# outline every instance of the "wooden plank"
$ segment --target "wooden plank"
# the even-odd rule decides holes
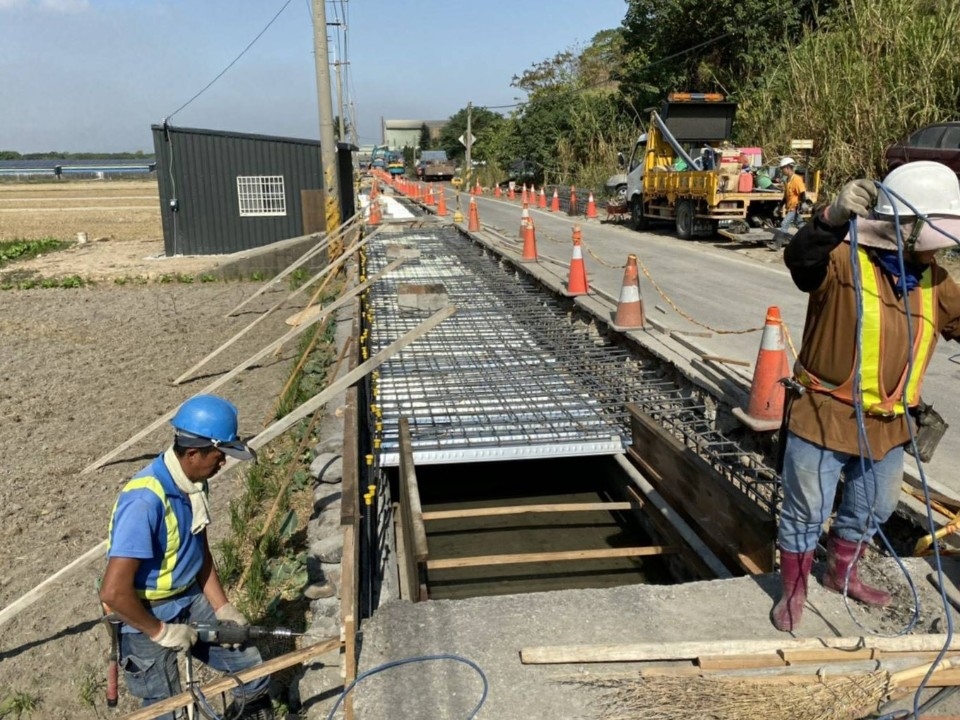
[[[704,671],[765,668],[774,667],[784,667],[788,664],[777,654],[769,653],[765,654],[729,655],[707,655],[699,656],[696,660],[697,665]]]
[[[332,241],[342,235],[353,225],[357,223],[360,217],[358,213],[332,231],[315,246],[304,253],[296,260],[258,289],[254,294],[242,301],[224,316],[228,317],[234,314],[240,309],[267,290],[272,287],[329,246]]]
[[[426,531],[423,522],[423,513],[413,459],[412,445],[408,419],[404,417],[399,420],[400,450],[400,459],[405,468],[402,472],[404,486],[406,491],[403,499],[407,502],[412,522],[410,530],[412,534],[409,538],[409,546],[410,554],[419,562],[426,561],[428,554]]]
[[[677,642],[659,642],[617,645],[579,645],[534,647],[521,649],[521,661],[526,664],[553,664],[599,662],[638,662],[684,660],[693,660],[703,655],[775,653],[781,650],[818,650],[826,648],[850,649],[874,648],[883,652],[938,652],[946,643],[946,636],[941,634],[920,634],[893,636],[754,639]],[[960,650],[960,637],[955,637],[949,649]]]
[[[453,510],[435,511],[426,511],[422,513],[423,521],[524,514],[529,513],[549,513],[603,511],[623,511],[635,509],[639,509],[640,505],[628,502],[586,502],[582,503],[566,503],[510,506],[483,508],[469,508]]]
[[[352,255],[346,251],[332,263],[326,266],[282,299],[278,301],[226,341],[175,379],[172,384],[179,385],[234,343],[252,328],[269,316],[277,309],[305,291],[320,279],[341,267]],[[308,315],[294,325],[299,326],[304,324],[311,325],[327,317],[333,312],[349,302],[353,298],[396,267],[389,266],[376,276],[343,292],[337,300]],[[374,237],[378,229],[353,249],[358,249]],[[310,302],[314,302],[320,291],[318,287]]]
[[[326,219],[324,199],[324,192],[322,188],[315,189],[301,189],[300,194],[301,202],[302,230],[305,234],[326,231]]]
[[[357,387],[350,387],[346,392],[346,400],[344,408],[343,424],[344,428],[342,458],[343,475],[341,489],[341,525],[355,525],[359,516],[358,469],[359,459],[358,455],[357,396]],[[355,365],[356,359],[356,352],[351,358],[351,362]]]
[[[565,551],[477,556],[458,558],[427,560],[427,568],[433,570],[469,567],[564,561],[652,556],[679,552],[679,548],[668,546],[650,546],[648,547],[613,548]]]
[[[881,652],[874,648],[868,648],[852,650],[828,649],[800,650],[788,650],[782,649],[778,651],[778,656],[788,665],[808,663],[819,663],[860,660],[874,660],[880,658]]]
[[[773,518],[747,498],[693,451],[685,446],[676,438],[664,432],[655,421],[644,414],[634,405],[629,405],[633,440],[629,453],[656,489],[688,521],[700,528],[700,535],[708,546],[732,567],[737,564],[746,572],[752,574],[771,572],[774,567],[774,540],[777,532]]]
[[[340,645],[339,638],[322,641],[310,646],[271,659],[261,664],[211,682],[201,687],[200,690],[203,695],[209,697],[235,688],[238,680],[244,684],[298,664],[303,663],[337,649]],[[192,703],[193,698],[190,692],[184,692],[141,709],[127,716],[127,720],[150,720]]]
[[[412,599],[413,591],[410,586],[411,578],[412,573],[408,572],[408,566],[409,558],[406,549],[406,541],[402,510],[400,503],[394,503],[394,517],[401,521],[394,523],[397,563],[399,570],[398,574],[400,594],[400,599]]]
[[[309,329],[327,315],[321,315],[292,329],[251,356],[227,373],[195,393],[204,394],[209,393],[230,381],[250,366],[267,356],[272,352]],[[104,465],[122,452],[160,427],[173,417],[178,408],[174,408],[155,420],[123,443],[119,445],[84,468],[80,474],[86,474]],[[342,304],[338,301],[330,305],[331,312]],[[374,283],[374,277],[365,282]],[[353,298],[352,293],[349,298],[345,296],[345,301]]]
[[[343,525],[344,537],[343,553],[341,561],[340,596],[341,623],[343,630],[344,652],[343,656],[345,685],[353,681],[357,675],[357,620],[359,616],[358,600],[359,594],[358,554],[359,542],[359,524]],[[347,696],[345,703],[345,717],[353,715],[351,696]]]

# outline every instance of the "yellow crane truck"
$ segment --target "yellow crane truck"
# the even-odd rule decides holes
[[[720,234],[730,239],[747,242],[768,242],[780,225],[779,213],[784,193],[775,183],[776,164],[769,168],[763,166],[760,148],[738,148],[731,143],[732,127],[737,105],[718,94],[672,93],[660,112],[653,111],[648,129],[636,142],[629,161],[626,165],[626,195],[634,229],[645,230],[651,222],[673,221],[678,238],[685,239]],[[819,189],[819,173],[807,171],[807,200],[812,207]]]

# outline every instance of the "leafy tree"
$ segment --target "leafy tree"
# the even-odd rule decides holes
[[[503,116],[493,111],[483,107],[473,107],[471,117],[471,133],[478,139],[473,144],[471,150],[473,160],[488,160],[492,158],[489,140],[496,131],[499,125],[504,122]],[[465,154],[465,147],[459,142],[459,137],[466,133],[468,108],[463,108],[450,117],[440,134],[439,147],[446,151],[448,157],[452,159],[462,159]]]
[[[0,160],[16,160],[21,159],[21,153],[14,151],[0,150]]]
[[[426,123],[422,123],[420,130],[419,146],[421,150],[427,150],[432,148],[432,140],[429,127]]]

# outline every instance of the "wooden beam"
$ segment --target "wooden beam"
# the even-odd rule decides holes
[[[173,381],[173,385],[178,385],[188,379],[198,370],[234,343],[252,328],[269,316],[280,307],[302,293],[318,280],[337,269],[351,257],[351,253],[361,247],[368,242],[378,233],[379,229],[370,235],[348,252],[344,252],[334,263],[328,265],[293,291],[270,307],[233,336],[183,373]],[[305,317],[304,321],[296,325],[312,324],[328,316],[335,310],[343,306],[352,298],[369,286],[362,283],[342,293],[340,297],[330,304]],[[392,270],[389,266],[378,274],[377,279]],[[315,300],[317,292],[311,300]]]
[[[233,675],[210,682],[200,688],[202,694],[209,697],[235,688],[238,680],[243,684],[315,658],[337,649],[341,644],[339,638],[333,638],[315,644],[271,659],[253,667],[238,672]],[[141,709],[127,716],[127,720],[150,720],[192,703],[194,699],[190,692],[184,692]]]
[[[352,525],[358,523],[359,513],[359,462],[357,412],[357,387],[347,388],[343,417],[344,437],[342,453],[342,460],[343,476],[341,488],[341,525]],[[355,357],[350,360],[355,363]]]
[[[359,220],[359,214],[357,214],[330,232],[313,247],[308,250],[282,271],[267,282],[252,295],[241,302],[224,316],[229,317],[257,297],[328,247],[331,241],[344,233]]]
[[[428,589],[426,577],[428,554],[428,546],[413,456],[412,443],[408,418],[402,416],[399,421],[399,461],[400,515],[404,556],[404,563],[401,568],[409,599],[415,603],[428,599]]]
[[[639,509],[640,505],[628,502],[586,502],[582,503],[567,503],[511,506],[482,508],[469,508],[453,510],[433,511],[427,511],[422,513],[423,520],[428,521],[450,519],[541,513],[585,512],[594,511],[623,511],[635,509]]]
[[[344,652],[343,660],[345,686],[357,677],[357,636],[359,612],[358,605],[358,587],[359,579],[358,569],[359,524],[343,525],[344,541],[341,564],[340,589],[340,602],[341,622],[343,630]],[[345,711],[346,715],[352,715],[352,701],[348,695]]]
[[[280,338],[272,342],[227,373],[195,393],[200,394],[209,393],[225,384],[249,367],[310,328],[329,314],[325,313],[291,329]],[[178,408],[173,408],[138,432],[126,441],[85,467],[80,474],[86,474],[102,466],[116,457],[122,452],[160,427],[172,418]],[[376,282],[386,273],[386,267],[384,271],[354,288],[350,295],[342,298],[345,302],[367,286]],[[344,303],[338,301],[328,306],[331,312]]]
[[[603,662],[638,662],[684,660],[693,660],[704,655],[775,653],[782,651],[836,649],[856,650],[866,648],[874,648],[883,652],[938,652],[945,644],[946,636],[941,634],[916,635],[855,637],[789,638],[676,642],[658,642],[622,645],[579,645],[534,647],[521,649],[521,661],[526,664],[553,664]],[[956,637],[950,647],[951,650],[960,650],[960,637]]]
[[[673,436],[667,433],[651,418],[634,405],[629,405],[633,442],[628,452],[657,491],[690,523],[698,527],[703,541],[731,567],[738,565],[748,574],[770,573],[774,567],[774,541],[776,530],[774,519],[718,473],[710,464]]]
[[[609,548],[567,551],[494,555],[427,560],[427,569],[434,570],[469,567],[550,562],[637,557],[660,555],[678,552],[678,548],[670,546],[651,546],[647,547]]]

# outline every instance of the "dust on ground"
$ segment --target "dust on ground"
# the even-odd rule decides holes
[[[117,285],[111,282],[74,289],[7,290],[0,293],[0,606],[6,607],[105,539],[109,514],[121,484],[168,444],[168,426],[128,449],[116,463],[84,476],[79,471],[285,332],[282,312],[263,321],[200,372],[200,377],[175,388],[170,381],[243,328],[282,295],[270,291],[235,318],[223,315],[261,286],[255,283],[230,283]],[[0,628],[0,701],[11,692],[29,693],[41,702],[34,718],[97,718],[105,716],[103,683],[108,645],[93,584],[105,561],[100,558],[55,582],[50,593]],[[28,213],[0,212],[0,237],[68,237],[82,228],[92,241],[89,249],[54,254],[34,261],[45,274],[113,273],[132,277],[150,272],[153,261],[145,258],[162,250],[153,183],[153,209]],[[242,435],[253,435],[268,423],[296,348],[287,348],[279,357],[270,356],[217,391],[239,405]],[[65,183],[56,186],[38,185],[25,188],[30,197],[46,197],[53,187],[63,196],[82,194],[87,204],[98,207],[148,189],[143,183]],[[210,539],[216,542],[229,532],[227,502],[241,487],[236,474],[213,488],[214,518]],[[121,713],[132,711],[137,703],[121,688]],[[9,199],[15,186],[0,185],[0,198]],[[100,266],[91,261],[98,253],[111,258]],[[110,240],[94,241],[97,234],[109,235]]]
[[[155,279],[163,275],[198,275],[217,267],[226,256],[211,255],[165,257],[157,180],[112,180],[108,181],[66,181],[31,183],[0,183],[0,242],[18,239],[34,240],[50,236],[73,244],[66,249],[0,268],[0,279],[32,277],[57,278],[74,275],[93,282],[123,278]],[[77,243],[79,233],[85,234],[86,243]]]

